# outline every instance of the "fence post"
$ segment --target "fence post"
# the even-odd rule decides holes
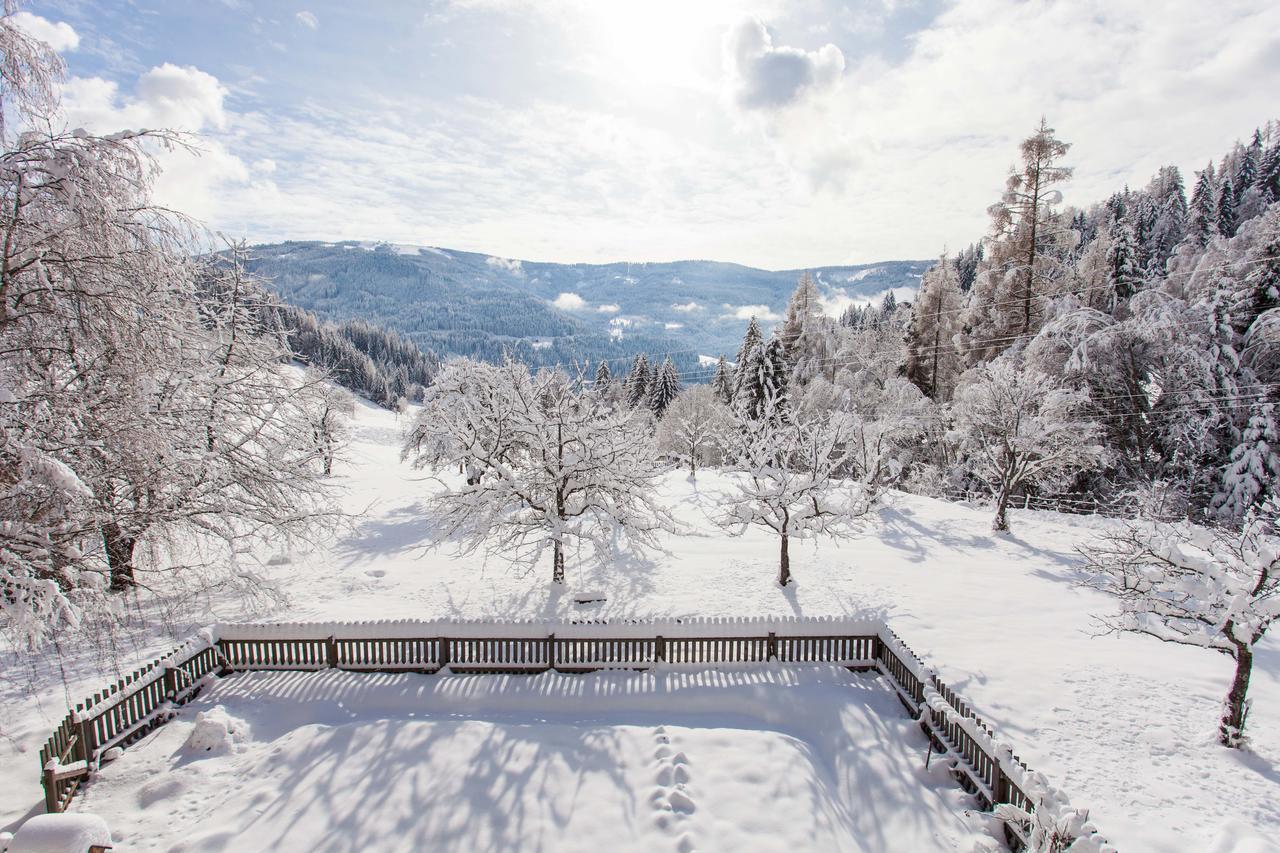
[[[440,668],[444,668],[450,666],[449,642],[449,638],[445,637],[438,637],[439,648]]]
[[[1005,790],[1006,776],[1002,769],[998,755],[993,757],[992,791],[993,795],[993,802],[990,804],[993,811],[998,803],[1008,802]]]
[[[776,660],[777,656],[777,642],[776,633],[772,631],[768,633],[767,644],[767,660]]]
[[[1024,497],[1024,510],[1029,509],[1030,495],[1026,494]]]
[[[665,641],[663,636],[660,635],[656,637],[655,644],[655,657],[657,661],[666,661],[666,654]]]
[[[547,660],[549,669],[555,669],[555,634],[553,633],[548,636],[547,643]]]
[[[50,758],[43,769],[42,780],[45,796],[45,803],[46,813],[55,814],[61,811],[57,788],[56,773],[56,762],[55,758]]]
[[[338,664],[338,650],[336,640],[334,636],[329,636],[325,641],[326,664],[330,668],[337,668]]]
[[[164,676],[164,684],[165,698],[172,702],[176,703],[179,686],[177,677],[178,669],[171,659],[166,662],[166,670]]]

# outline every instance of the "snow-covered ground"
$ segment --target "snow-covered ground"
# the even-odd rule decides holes
[[[948,851],[992,843],[981,818],[964,815],[964,797],[937,763],[924,770],[925,738],[875,677],[826,667],[689,673],[507,676],[256,673],[222,681],[168,725],[105,768],[75,807],[110,817],[120,850],[418,850],[483,851],[715,850]],[[234,735],[220,739],[195,730],[194,714],[214,715],[215,733],[233,719]]]
[[[289,597],[280,605],[258,599],[250,612],[241,596],[216,596],[199,620],[272,615],[288,619],[867,614],[886,617],[907,643],[971,701],[1029,764],[1071,794],[1121,850],[1236,852],[1273,849],[1265,839],[1280,837],[1280,646],[1274,638],[1258,647],[1249,724],[1253,750],[1239,753],[1217,747],[1213,732],[1232,663],[1221,655],[1134,636],[1099,636],[1095,617],[1113,606],[1104,596],[1077,586],[1077,551],[1102,521],[1047,512],[1013,512],[1009,537],[991,534],[989,510],[906,495],[892,495],[857,539],[792,545],[793,586],[776,586],[776,543],[759,531],[729,539],[707,520],[723,482],[715,472],[700,473],[695,485],[681,473],[667,476],[663,495],[692,532],[666,540],[670,554],[618,562],[607,569],[584,567],[570,552],[568,590],[551,589],[549,565],[520,570],[497,558],[459,557],[448,547],[431,551],[433,531],[422,500],[433,485],[398,461],[399,424],[394,414],[362,407],[350,463],[337,472],[348,510],[365,514],[306,553],[266,553],[264,570]],[[248,751],[204,766],[229,785],[248,784],[236,769],[267,772],[269,748],[309,762],[296,796],[322,798],[328,748],[358,748],[357,730],[413,744],[438,741],[446,731],[517,754],[527,770],[531,749],[515,732],[527,730],[531,719],[477,715],[473,725],[462,720],[379,718],[352,707],[359,718],[321,735],[322,712],[276,723],[236,697],[237,678],[201,702],[223,701],[255,729]],[[65,677],[6,664],[1,678],[0,828],[40,809],[35,753],[67,702],[101,686],[113,660],[127,667],[172,643],[150,627],[118,635],[116,655],[70,651]],[[756,724],[753,730],[706,715],[675,714],[664,722],[616,710],[592,726],[628,760],[628,784],[642,782],[640,728],[662,726],[703,740],[721,768],[738,761],[724,731],[752,731],[749,751],[762,753],[800,773],[821,774],[824,757],[802,764],[804,733]],[[95,806],[115,826],[145,828],[150,820],[133,784],[111,782],[153,762],[174,761],[182,729],[155,734],[158,745],[145,757],[132,751],[108,770],[85,803],[128,802],[117,815]],[[724,794],[699,781],[700,815],[726,815]],[[587,744],[562,719],[544,729],[547,743]],[[874,761],[891,767],[895,749],[906,748],[920,767],[924,756],[917,743],[884,747]],[[606,592],[605,603],[577,607],[569,592],[585,588]],[[519,801],[539,827],[556,806]],[[438,775],[424,772],[412,786],[435,798]],[[586,770],[556,778],[557,791],[593,778]],[[901,719],[888,714],[877,725],[881,734],[904,731]],[[445,766],[467,767],[461,739],[457,752],[439,756]],[[271,684],[287,692],[305,681],[283,678]],[[280,807],[270,794],[248,809]],[[706,850],[713,836],[701,829],[694,842]],[[620,816],[611,845],[628,836]],[[184,631],[187,618],[170,617],[171,630]],[[644,803],[655,783],[634,789]],[[752,795],[769,799],[772,782]],[[616,799],[599,808],[624,808]],[[166,799],[157,814],[174,810]],[[340,688],[315,676],[324,689]]]

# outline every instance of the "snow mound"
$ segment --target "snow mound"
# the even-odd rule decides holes
[[[250,727],[244,720],[230,715],[223,706],[219,705],[211,709],[197,714],[194,725],[183,747],[185,751],[199,755],[209,753],[221,755],[236,752],[250,739]]]
[[[45,814],[32,817],[19,828],[8,848],[8,853],[84,853],[94,846],[110,847],[113,843],[107,824],[102,818],[91,814]]]

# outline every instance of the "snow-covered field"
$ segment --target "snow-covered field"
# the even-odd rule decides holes
[[[433,533],[421,499],[433,486],[398,461],[399,424],[394,414],[362,407],[349,465],[337,472],[349,511],[366,514],[307,553],[263,553],[264,570],[289,597],[284,604],[247,606],[238,596],[215,597],[199,620],[272,615],[287,619],[867,614],[885,617],[910,646],[967,696],[1027,762],[1069,793],[1123,851],[1257,851],[1280,834],[1280,648],[1274,638],[1260,645],[1252,684],[1251,752],[1218,748],[1213,734],[1232,663],[1221,655],[1134,636],[1099,636],[1095,617],[1113,607],[1102,595],[1077,586],[1076,551],[1102,521],[1045,512],[1014,512],[1012,536],[992,535],[988,510],[906,495],[892,495],[860,537],[840,543],[792,544],[793,586],[776,586],[776,543],[757,531],[729,539],[707,520],[722,480],[714,473],[668,475],[663,496],[694,533],[667,539],[668,555],[588,569],[570,554],[568,590],[551,589],[549,563],[529,572],[494,558],[460,558],[448,547],[429,551]],[[664,716],[616,707],[590,714],[498,702],[455,712],[431,679],[379,677],[366,688],[335,675],[245,676],[221,684],[188,713],[103,772],[82,802],[141,844],[151,831],[216,810],[196,834],[226,832],[228,850],[280,832],[319,833],[347,826],[371,832],[488,832],[459,840],[460,849],[520,831],[542,832],[546,849],[564,849],[550,838],[592,838],[582,820],[598,809],[613,847],[634,837],[636,849],[676,848],[686,830],[697,849],[741,849],[727,832],[779,833],[771,849],[834,847],[852,836],[871,849],[931,849],[897,845],[887,833],[901,825],[941,845],[972,849],[952,799],[922,772],[923,748],[890,698],[852,675],[838,687],[822,675],[814,689],[839,692],[855,724],[845,729],[867,758],[832,776],[843,760],[821,752],[807,728],[677,707]],[[40,809],[35,753],[67,702],[103,685],[113,657],[69,650],[65,676],[6,663],[0,686],[0,828]],[[252,735],[243,752],[196,761],[179,750],[193,714],[218,702],[250,723]],[[674,808],[664,829],[653,820],[658,726],[690,759],[696,810],[683,819]],[[872,792],[861,782],[883,772],[902,814],[878,814],[887,844],[859,835],[856,822]],[[320,820],[326,802],[371,784],[381,761],[398,761],[410,780],[380,804],[375,797],[343,800],[345,810]],[[128,667],[172,643],[153,629],[117,636],[119,666]],[[497,775],[485,790],[467,784],[479,754],[510,756],[512,779]],[[227,789],[222,806],[201,798],[194,783],[205,776]],[[419,805],[452,802],[476,827],[455,814],[425,819]],[[602,684],[606,676],[534,679],[530,685]],[[587,588],[607,593],[604,604],[576,606],[570,592]],[[248,703],[241,692],[251,683],[279,699]],[[486,799],[505,793],[506,814],[483,810]],[[803,816],[784,819],[777,797],[798,805]],[[295,696],[329,699],[285,713]],[[421,711],[398,702],[413,690],[422,695]],[[271,782],[297,773],[292,791]],[[377,809],[378,822],[354,809]],[[190,619],[170,618],[175,632]]]

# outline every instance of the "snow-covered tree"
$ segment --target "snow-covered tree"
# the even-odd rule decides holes
[[[858,518],[867,513],[871,496],[858,481],[842,476],[848,467],[853,425],[850,416],[838,412],[817,420],[800,419],[778,409],[771,398],[763,406],[760,417],[742,417],[726,449],[731,487],[721,498],[720,526],[738,535],[753,526],[773,531],[780,541],[779,584],[785,586],[791,581],[790,540],[824,535],[834,537],[847,535]]]
[[[954,266],[945,255],[923,275],[919,293],[913,304],[912,321],[907,333],[906,375],[925,394],[935,400],[948,400],[959,371],[959,355],[953,342],[959,326],[962,296]]]
[[[672,402],[680,392],[681,386],[678,372],[670,358],[666,357],[655,373],[651,386],[648,407],[656,419],[661,419]]]
[[[349,444],[351,437],[351,420],[354,413],[354,400],[350,394],[341,388],[315,379],[310,379],[316,388],[306,412],[310,422],[322,472],[326,476],[331,475],[336,458]]]
[[[596,371],[594,383],[594,390],[601,396],[607,396],[611,394],[613,381],[609,365],[607,360],[601,359]]]
[[[988,483],[997,497],[993,530],[1008,531],[1007,510],[1011,497],[1020,489],[1030,486],[1060,484],[1064,479],[1097,465],[1104,453],[1098,441],[1098,426],[1085,416],[1087,394],[1062,388],[1055,380],[1037,371],[1020,368],[1005,358],[968,372],[962,379],[953,402],[955,425],[953,437],[974,473]]]
[[[753,315],[750,319],[737,355],[734,379],[734,398],[735,404],[744,395],[743,386],[748,382],[754,380],[755,369],[749,363],[752,359],[753,354],[764,342],[763,335],[756,319]]]
[[[1058,140],[1043,117],[1036,132],[1022,142],[1021,148],[1022,166],[1010,174],[1004,195],[990,210],[996,240],[1012,245],[1003,273],[1014,278],[1012,289],[1016,304],[1012,306],[1017,318],[1013,325],[1020,335],[1032,331],[1037,295],[1044,291],[1041,281],[1044,276],[1044,250],[1057,228],[1050,208],[1061,199],[1061,192],[1053,188],[1071,177],[1072,169],[1058,164],[1071,145]]]
[[[1210,163],[1199,173],[1190,204],[1190,227],[1187,235],[1200,247],[1204,247],[1217,232],[1217,189],[1214,165]]]
[[[724,447],[734,425],[731,411],[710,386],[698,385],[682,391],[669,406],[657,429],[658,448],[661,452],[673,456],[689,466],[691,478],[696,477],[698,466],[714,464],[722,458]]]
[[[734,390],[734,383],[733,372],[729,367],[725,357],[721,355],[718,360],[714,376],[711,385],[716,395],[724,405],[729,406],[733,404]]]
[[[1119,612],[1106,620],[1112,630],[1150,635],[1162,641],[1211,649],[1226,655],[1235,662],[1235,671],[1219,723],[1219,740],[1225,747],[1243,747],[1249,704],[1248,694],[1255,647],[1280,615],[1280,540],[1274,535],[1277,506],[1273,502],[1261,513],[1251,512],[1240,529],[1212,531],[1187,525],[1148,524],[1106,534],[1083,551],[1093,575],[1087,584],[1119,599]]]
[[[571,541],[586,542],[602,560],[620,545],[640,550],[658,547],[658,534],[675,526],[669,514],[653,496],[660,470],[648,429],[630,412],[616,410],[593,394],[577,391],[562,370],[544,370],[532,376],[526,366],[512,362],[494,365],[462,359],[449,364],[429,390],[420,413],[407,435],[402,455],[419,468],[451,468],[461,462],[475,472],[466,484],[449,483],[430,500],[446,535],[460,544],[465,554],[481,549],[504,553],[532,565],[550,548],[553,583],[565,582],[565,549]]]
[[[653,374],[646,354],[641,353],[635,356],[630,370],[624,382],[624,388],[625,398],[629,407],[633,409],[647,406],[653,380]]]
[[[1253,404],[1249,420],[1222,473],[1220,489],[1214,500],[1214,508],[1220,518],[1229,523],[1237,523],[1248,515],[1270,501],[1280,500],[1280,422],[1277,418],[1276,405],[1269,403]]]

